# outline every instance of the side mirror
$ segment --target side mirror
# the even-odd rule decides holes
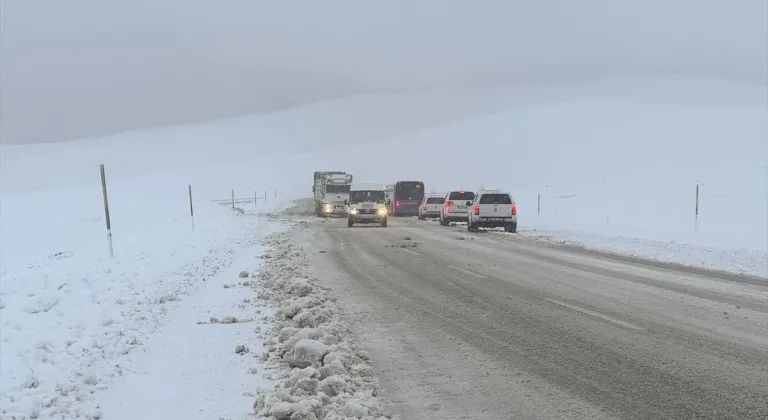
[[[390,205],[390,199],[385,199],[385,203],[386,205]]]
[[[466,201],[466,205],[469,206],[473,205],[472,204],[472,201],[468,201],[470,200]]]

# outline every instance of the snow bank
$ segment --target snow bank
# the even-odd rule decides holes
[[[275,388],[260,390],[253,405],[255,414],[281,420],[331,420],[354,419],[379,420],[393,418],[384,408],[377,395],[377,388],[366,352],[358,348],[348,327],[341,319],[335,300],[309,273],[309,261],[301,246],[289,240],[289,230],[269,235],[263,243],[268,249],[263,256],[265,263],[259,275],[256,287],[261,290],[259,298],[276,308],[276,314],[263,357],[270,369],[276,372],[271,378],[276,382]],[[308,223],[301,209],[306,205],[297,204],[287,209],[289,223],[293,223],[292,230]]]
[[[687,244],[674,241],[664,241],[627,237],[620,237],[600,235],[584,232],[560,230],[522,229],[516,234],[510,234],[503,232],[492,232],[512,241],[532,241],[573,246],[665,262],[681,264],[689,266],[768,278],[768,252],[760,250],[744,249],[725,249]]]

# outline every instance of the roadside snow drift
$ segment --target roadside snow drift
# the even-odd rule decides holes
[[[367,353],[356,346],[347,325],[340,320],[338,307],[326,288],[322,287],[309,273],[309,261],[301,246],[291,241],[286,232],[271,234],[263,243],[268,248],[263,257],[265,261],[256,286],[261,289],[259,298],[277,308],[275,322],[271,330],[272,337],[265,342],[266,347],[263,357],[276,372],[271,376],[277,383],[275,389],[260,390],[253,406],[255,414],[281,420],[349,420],[353,419],[380,420],[392,418],[379,400]],[[288,217],[294,229],[306,224],[298,214]]]

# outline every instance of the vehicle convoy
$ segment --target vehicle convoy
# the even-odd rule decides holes
[[[349,199],[345,201],[348,211],[348,227],[353,227],[354,224],[362,223],[367,224],[377,223],[382,227],[387,227],[388,215],[386,192],[386,188],[384,184],[376,183],[353,183],[350,188]]]
[[[426,195],[419,209],[418,215],[418,219],[423,220],[430,218],[439,218],[442,210],[446,195],[441,193],[431,193]]]
[[[347,212],[345,203],[349,198],[350,189],[353,179],[353,175],[340,171],[316,171],[314,174],[314,183],[312,188],[314,196],[315,208],[315,214],[320,217],[346,216]]]
[[[460,190],[449,192],[446,196],[439,216],[441,226],[447,226],[453,222],[468,222],[468,206],[466,203],[475,199],[475,192]]]
[[[420,206],[425,196],[424,183],[420,181],[397,181],[396,183],[387,186],[388,199],[390,200],[389,209],[389,214],[393,216],[414,216],[418,215]]]
[[[517,207],[515,202],[511,195],[507,192],[499,190],[480,190],[474,194],[474,200],[467,200],[464,204],[469,207],[471,207],[468,213],[467,229],[471,232],[476,232],[481,228],[494,228],[503,227],[506,232],[516,232],[517,228]]]

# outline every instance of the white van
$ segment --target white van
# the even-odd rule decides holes
[[[348,217],[348,227],[352,227],[356,223],[364,223],[366,224],[377,223],[382,227],[387,227],[388,213],[387,208],[389,201],[386,197],[386,185],[378,183],[360,183],[356,182],[351,184],[349,196],[349,200],[344,203],[347,205]]]

